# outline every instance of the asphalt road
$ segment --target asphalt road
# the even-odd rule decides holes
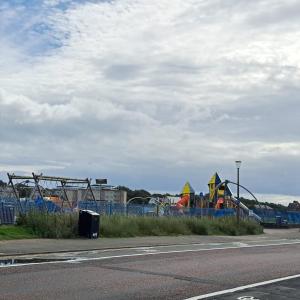
[[[153,247],[134,249],[84,252],[76,255],[76,259],[70,262],[21,265],[17,267],[0,267],[0,299],[115,299],[183,299],[254,283],[292,275],[300,274],[300,243],[289,244],[284,241],[271,242],[258,245],[238,243],[228,244],[193,245],[162,247]],[[274,297],[262,292],[268,287],[261,287],[256,292],[260,293],[258,298],[253,297],[247,299],[291,299],[288,295],[296,295],[300,288],[300,278],[291,281],[292,287],[288,287],[288,282],[280,283],[284,288]],[[51,255],[55,258],[71,258],[75,253]],[[236,299],[245,292],[235,297],[226,299]],[[212,299],[224,299],[220,296]]]
[[[259,300],[263,299],[278,300],[282,299],[288,300],[286,299],[293,300],[300,300],[300,278],[295,279],[287,280],[280,282],[243,290],[231,293],[228,293],[213,297],[209,299],[222,300]]]

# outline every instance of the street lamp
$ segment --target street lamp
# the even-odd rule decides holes
[[[236,166],[237,170],[237,205],[238,203],[237,208],[237,222],[239,225],[240,217],[240,204],[239,187],[239,172],[241,165],[242,161],[238,160],[239,161],[235,161]]]

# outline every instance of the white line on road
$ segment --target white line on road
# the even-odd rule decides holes
[[[211,297],[218,296],[244,290],[247,289],[253,288],[270,284],[293,279],[298,278],[300,278],[300,274],[298,274],[296,275],[289,276],[287,277],[279,278],[262,282],[251,284],[234,288],[220,291],[202,295],[197,296],[185,299],[186,300],[195,300],[206,299]]]
[[[77,260],[82,261],[89,261],[100,260],[118,258],[126,257],[143,256],[149,255],[168,254],[176,253],[195,252],[207,251],[222,250],[231,249],[250,248],[259,247],[278,246],[300,244],[300,240],[299,242],[295,242],[276,244],[255,245],[239,246],[219,247],[214,248],[198,249],[190,249],[180,250],[160,251],[155,252],[141,253],[127,254],[121,255],[107,256],[92,258],[80,258]]]
[[[118,258],[132,257],[143,256],[153,255],[166,254],[182,253],[191,252],[212,251],[219,250],[234,249],[253,248],[258,247],[281,246],[297,244],[300,244],[300,241],[293,241],[295,242],[290,242],[270,244],[266,244],[260,245],[261,244],[252,245],[248,245],[232,246],[222,247],[195,249],[172,250],[168,251],[146,252],[140,253],[124,254],[108,256],[97,257],[85,258],[79,258],[62,261],[41,262],[37,263],[27,263],[7,265],[0,265],[0,269],[7,267],[18,267],[30,265],[33,266],[33,265],[50,264],[59,263],[80,262],[84,262],[100,260],[104,260]]]
[[[180,244],[160,245],[152,246],[129,247],[122,248],[106,249],[101,250],[101,249],[94,251],[103,252],[119,251],[124,250],[139,250],[153,248],[167,248],[176,246],[176,247],[197,246],[220,246],[226,244],[243,244],[247,245],[247,244],[256,242],[260,242],[262,241],[260,240],[251,240],[247,241],[247,239],[244,243],[240,241],[226,241],[222,242],[204,243],[200,243]],[[265,240],[261,242],[275,242],[295,241],[300,241],[299,239],[288,239],[283,239]],[[89,252],[89,250],[83,250],[80,252]]]

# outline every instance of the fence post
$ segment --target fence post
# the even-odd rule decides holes
[[[109,205],[109,214],[111,217],[112,213],[112,203],[110,200]]]
[[[4,211],[3,207],[3,203],[1,201],[0,205],[1,203],[0,208],[0,224],[4,223],[2,221],[3,210]]]

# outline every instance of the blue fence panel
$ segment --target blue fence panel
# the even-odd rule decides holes
[[[126,210],[126,214],[129,215],[143,215],[144,213],[144,211],[143,206],[139,205],[129,205]]]
[[[207,217],[214,218],[234,216],[236,213],[235,209],[194,208],[190,208],[178,209],[173,206],[157,206],[154,204],[141,205],[133,204],[126,206],[125,204],[101,201],[81,201],[77,204],[79,209],[89,209],[103,215],[136,215],[141,216],[145,215],[152,216],[186,216]],[[0,218],[6,222],[14,222],[15,216],[18,212],[26,213],[33,210],[46,211],[51,213],[62,212],[70,212],[74,210],[68,207],[61,208],[51,201],[46,201],[41,199],[33,200],[26,199],[19,202],[12,198],[0,198]],[[300,212],[294,211],[283,212],[270,209],[254,209],[254,213],[261,217],[263,222],[270,223],[276,223],[276,217],[280,217],[285,220],[290,224],[300,224]],[[13,210],[13,216],[12,218],[10,211]],[[10,207],[10,209],[4,208],[5,207]]]
[[[288,215],[288,222],[291,224],[300,224],[300,212],[289,212]]]
[[[112,214],[126,215],[124,214],[126,214],[126,206],[120,203],[110,203],[110,204],[112,208]]]
[[[217,217],[225,217],[234,216],[235,214],[235,210],[233,209],[217,209],[216,211],[215,209],[214,216]]]
[[[8,205],[2,202],[0,204],[0,224],[14,224],[15,222],[15,207],[11,205]]]
[[[263,222],[268,223],[276,223],[276,217],[280,217],[288,222],[288,224],[300,224],[300,212],[296,211],[281,211],[269,209],[255,209],[254,212],[255,213],[262,218]]]
[[[179,210],[175,207],[171,206],[158,207],[154,204],[149,204],[145,205],[139,204],[131,204],[127,206],[123,204],[110,202],[98,201],[81,201],[77,204],[79,209],[86,209],[98,212],[99,214],[106,215],[113,215],[117,214],[124,215],[137,215],[141,216],[145,215],[152,216],[186,216],[209,217],[226,217],[235,215],[235,209],[224,209],[202,208],[204,209],[196,208],[187,208]]]

